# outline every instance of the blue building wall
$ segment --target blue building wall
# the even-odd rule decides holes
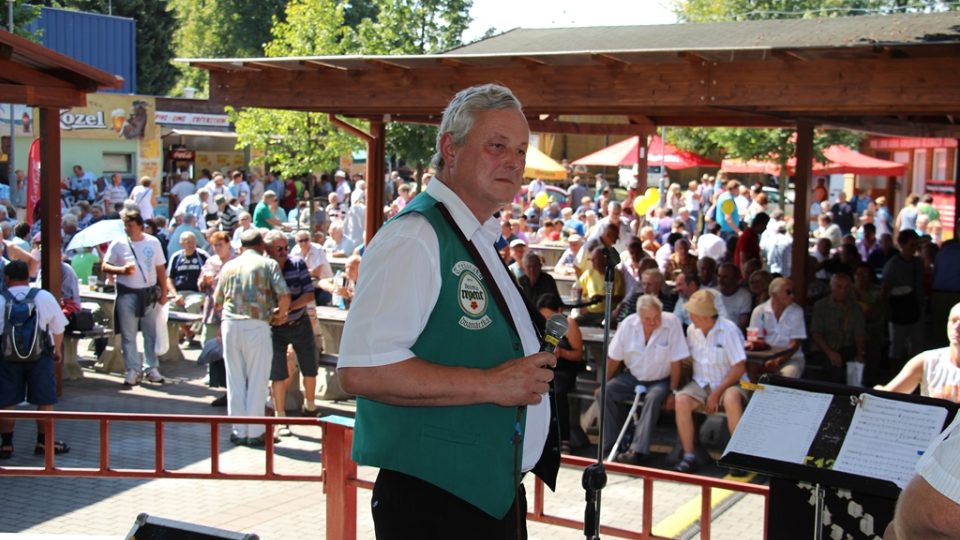
[[[122,76],[125,82],[121,89],[100,91],[128,94],[136,93],[136,28],[134,19],[43,7],[39,18],[26,26],[32,31],[42,30],[41,44],[46,47],[110,73]]]

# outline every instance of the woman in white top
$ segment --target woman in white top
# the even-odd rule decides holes
[[[758,329],[759,335],[769,346],[777,348],[786,348],[783,352],[764,362],[763,372],[774,373],[787,377],[799,378],[804,370],[805,362],[801,346],[807,336],[802,308],[794,302],[794,292],[792,282],[786,278],[775,278],[768,287],[770,299],[754,308],[751,317],[749,327]],[[753,343],[747,343],[745,348],[750,349]]]
[[[960,403],[960,302],[952,307],[949,313],[946,330],[949,343],[948,347],[923,352],[912,358],[888,384],[876,387],[877,389],[901,393],[911,393],[919,386],[922,395]]]
[[[128,199],[136,204],[144,221],[153,218],[154,214],[153,210],[157,202],[155,193],[152,188],[152,180],[148,175],[140,178],[139,184],[132,189]]]

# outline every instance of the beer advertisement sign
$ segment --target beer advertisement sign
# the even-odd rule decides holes
[[[60,110],[61,134],[63,138],[112,139],[139,141],[156,139],[159,135],[155,122],[155,98],[146,96],[106,94],[107,93],[87,95],[87,106]]]

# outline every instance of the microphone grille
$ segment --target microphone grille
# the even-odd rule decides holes
[[[568,325],[567,317],[561,314],[554,314],[547,319],[546,326],[546,332],[548,335],[563,336],[567,333]]]

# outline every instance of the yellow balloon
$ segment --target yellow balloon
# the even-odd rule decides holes
[[[649,198],[655,201],[660,201],[660,193],[658,188],[654,187],[651,187],[646,190],[644,197]]]
[[[725,214],[732,215],[736,208],[733,199],[726,199],[721,205],[721,211]]]
[[[541,192],[535,197],[534,202],[538,207],[542,209],[546,207],[549,202],[549,198],[546,192]]]
[[[659,198],[652,198],[648,196],[635,198],[633,207],[637,216],[645,216],[650,209],[656,206],[659,201]]]

